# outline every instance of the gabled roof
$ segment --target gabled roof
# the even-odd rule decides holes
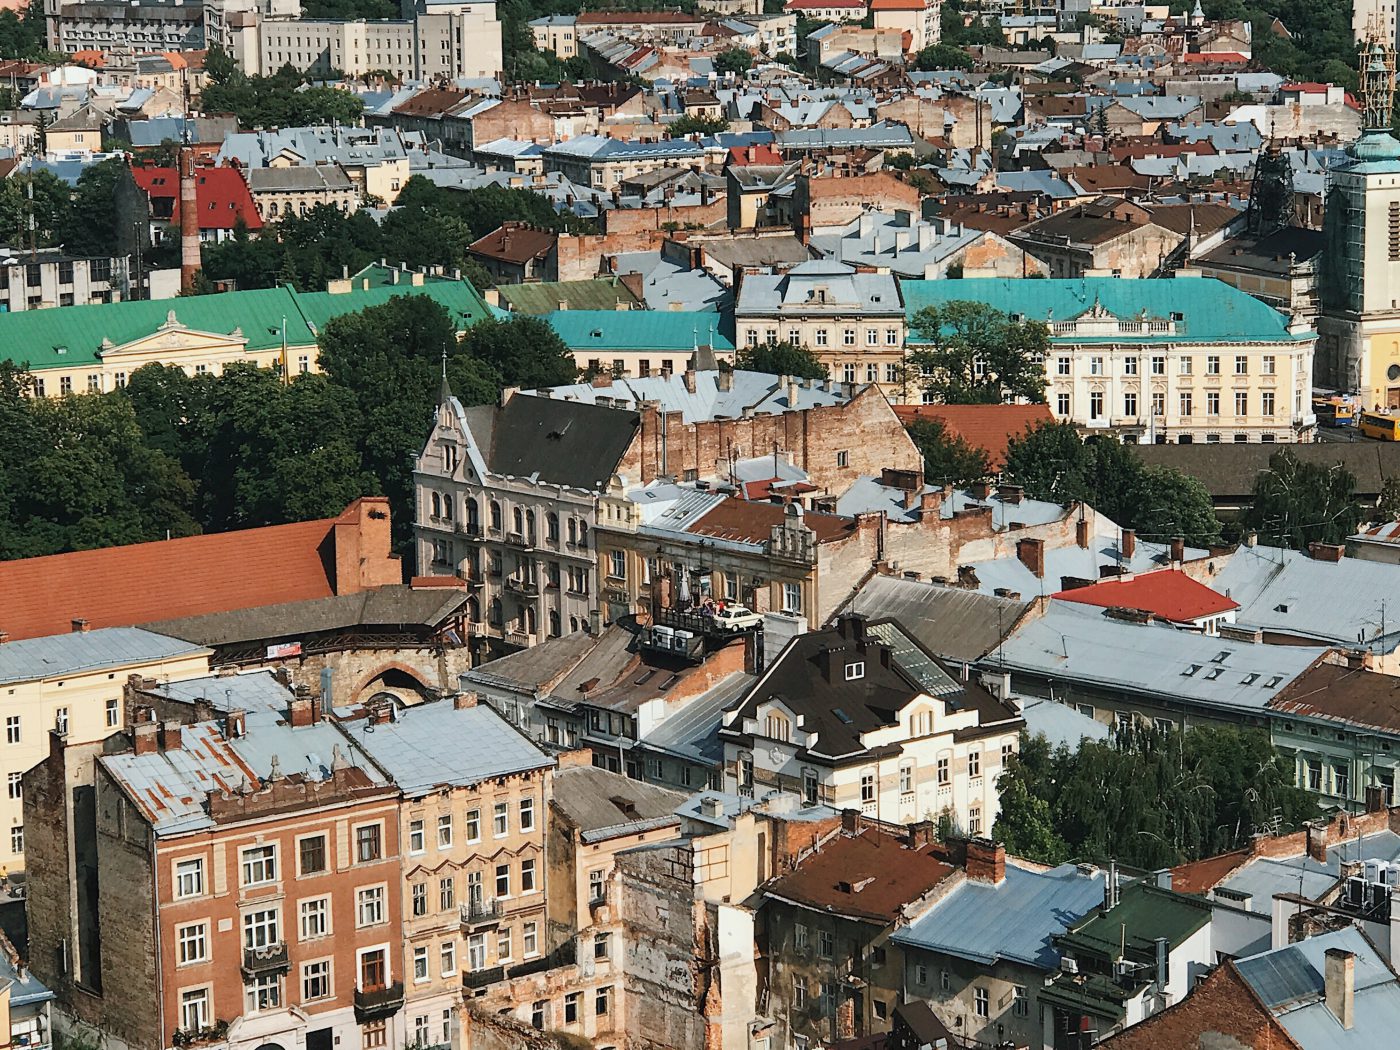
[[[584,842],[595,842],[679,823],[675,810],[687,799],[685,794],[589,765],[571,765],[559,768],[553,775],[553,804],[568,825],[577,831]]]
[[[387,515],[387,501],[377,498],[357,500],[340,517],[290,524],[0,562],[0,594],[7,596],[0,610],[0,629],[19,639],[67,633],[74,618],[84,618],[95,628],[140,624],[155,620],[324,597],[352,588],[353,581],[336,581],[336,525],[357,527],[364,506]],[[364,551],[365,559],[389,561],[389,551]]]
[[[1008,444],[1012,438],[1021,436],[1038,424],[1053,422],[1053,416],[1047,405],[1019,405],[1013,404],[991,405],[908,405],[894,406],[895,413],[906,426],[914,420],[935,419],[941,421],[951,436],[961,438],[969,444],[987,452],[993,471],[1001,470]]]
[[[201,646],[179,639],[128,626],[9,641],[0,646],[0,685],[77,675],[105,668],[132,668],[145,664],[197,655],[206,652]]]
[[[517,393],[505,405],[490,410],[489,434],[472,433],[492,474],[535,479],[543,483],[596,491],[605,488],[630,448],[641,424],[637,412]],[[464,425],[472,428],[462,406],[453,398],[453,404]]]
[[[261,230],[263,223],[244,178],[237,169],[229,167],[201,167],[196,169],[196,198],[200,230],[233,230],[240,222],[250,231]],[[131,168],[135,183],[153,200],[170,200],[171,204],[171,223],[178,226],[180,220],[179,175],[174,167],[138,167]]]
[[[474,242],[468,248],[469,252],[494,260],[518,264],[524,264],[534,260],[542,260],[547,257],[557,241],[557,234],[551,231],[536,228],[524,223],[508,222]]]
[[[1082,587],[1056,592],[1052,598],[1106,608],[1122,608],[1147,612],[1173,623],[1185,624],[1240,608],[1237,603],[1175,568],[1131,576],[1125,579],[1111,578]]]

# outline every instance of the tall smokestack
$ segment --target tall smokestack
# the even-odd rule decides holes
[[[201,264],[199,233],[197,195],[194,152],[188,145],[179,150],[178,158],[180,186],[181,272],[181,290],[185,293],[192,293]]]

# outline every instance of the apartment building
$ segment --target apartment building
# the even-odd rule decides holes
[[[403,709],[386,702],[370,704],[364,718],[344,723],[377,765],[389,773],[402,792],[399,852],[403,859],[401,872],[402,970],[405,981],[407,1041],[425,1046],[452,1042],[454,1010],[464,994],[471,996],[547,956],[545,828],[553,760],[472,694]]]
[[[1310,441],[1317,425],[1310,403],[1316,336],[1301,318],[1289,318],[1244,292],[1212,278],[1180,277],[1171,280],[1106,278],[1054,279],[975,279],[903,282],[901,288],[911,327],[919,311],[957,300],[981,301],[1021,321],[1042,321],[1049,327],[1050,349],[1046,356],[1047,402],[1057,419],[1070,421],[1090,432],[1110,434],[1127,443],[1225,443]],[[928,333],[912,332],[911,344],[930,343]]]
[[[869,621],[860,614],[846,614],[831,629],[800,635],[790,642],[756,682],[726,710],[718,733],[725,746],[725,788],[752,796],[775,788],[797,793],[809,804],[823,803],[839,809],[852,808],[877,819],[902,823],[945,818],[974,837],[988,833],[999,811],[995,780],[1016,747],[1023,721],[1011,706],[962,672],[950,670],[892,620]]]
[[[289,693],[268,674],[214,678],[143,690],[155,706],[132,705],[125,749],[66,743],[55,732],[49,756],[25,775],[26,815],[33,824],[34,875],[28,886],[32,964],[56,992],[61,1010],[82,1030],[99,1030],[137,1050],[201,1043],[218,1048],[267,1043],[330,1050],[337,1046],[371,1050],[403,1043],[404,975],[399,954],[400,879],[398,792],[307,695]],[[159,719],[158,712],[198,717],[197,722]]]
[[[179,0],[137,0],[128,4],[111,0],[82,0],[70,3],[63,0],[44,0],[43,9],[48,50],[72,54],[78,51],[99,51],[119,56],[130,56],[138,53],[195,50],[205,47],[202,3]]]
[[[752,347],[765,343],[786,342],[809,348],[828,369],[831,378],[842,382],[878,385],[890,400],[904,399],[905,310],[896,278],[889,274],[859,272],[855,267],[828,260],[817,260],[796,265],[785,274],[750,274],[738,281],[735,311],[736,345]]]
[[[25,870],[25,834],[22,775],[48,755],[50,731],[73,743],[99,742],[125,726],[122,690],[129,674],[160,677],[176,681],[208,674],[211,649],[140,629],[123,627],[88,631],[80,620],[71,634],[6,642],[0,646],[0,694],[3,698],[4,747],[0,748],[0,774],[6,779],[6,793],[0,797],[0,864],[7,873]]]
[[[128,286],[127,257],[79,257],[68,255],[59,250],[47,249],[31,252],[17,247],[0,247],[0,310],[7,312],[118,301],[125,296]]]

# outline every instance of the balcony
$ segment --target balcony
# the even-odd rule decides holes
[[[537,643],[534,634],[516,629],[510,629],[505,632],[504,639],[507,644],[523,648],[531,648]]]
[[[501,965],[492,968],[477,970],[469,970],[463,973],[462,982],[465,989],[480,989],[495,983],[499,983],[505,979],[505,969]]]
[[[354,993],[354,1009],[357,1023],[361,1024],[389,1018],[400,1010],[404,1003],[404,987],[401,981],[385,987],[356,989]]]
[[[532,580],[520,580],[512,577],[505,580],[505,589],[515,594],[528,597],[537,597],[539,593],[539,587],[537,582]]]
[[[460,906],[460,920],[465,932],[497,925],[502,915],[502,907],[500,901],[496,899],[486,901],[473,901]]]
[[[458,520],[455,524],[455,531],[460,534],[471,537],[475,537],[479,538],[481,535],[481,528],[479,522],[465,521]]]
[[[511,978],[522,977],[560,967],[574,964],[576,960],[576,950],[575,943],[572,939],[565,942],[547,955],[521,963],[510,968],[506,974]]]
[[[535,538],[532,533],[512,531],[506,534],[505,541],[510,545],[533,551],[535,547]]]
[[[245,948],[243,955],[243,971],[249,976],[264,974],[286,972],[289,967],[288,949],[284,941],[258,948]]]

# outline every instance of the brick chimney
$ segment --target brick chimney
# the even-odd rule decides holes
[[[1120,550],[1124,560],[1130,559],[1134,556],[1136,547],[1136,539],[1135,530],[1129,529],[1123,529],[1120,544]]]
[[[1076,522],[1075,531],[1075,537],[1076,545],[1082,549],[1088,549],[1090,537],[1090,522],[1085,518],[1081,518]]]
[[[555,756],[559,769],[571,767],[592,767],[592,748],[583,747],[564,751]]]
[[[968,842],[965,865],[967,877],[973,880],[998,884],[1004,882],[1006,862],[1004,844],[984,839],[973,839]]]
[[[289,703],[289,723],[294,728],[308,727],[314,723],[314,715],[311,694],[305,686],[298,686]]]
[[[1338,948],[1328,948],[1325,953],[1324,989],[1326,1006],[1344,1030],[1351,1030],[1354,1025],[1354,983],[1355,953]]]
[[[1024,492],[1023,487],[1018,485],[1007,485],[1005,484],[998,487],[998,496],[1003,502],[1013,504],[1019,504],[1022,500]]]
[[[1308,856],[1320,863],[1326,864],[1327,860],[1326,843],[1327,831],[1325,825],[1315,824],[1307,824],[1306,829],[1306,843]]]
[[[239,739],[246,735],[246,711],[239,709],[232,709],[226,714],[225,729],[225,736],[229,739]]]
[[[1170,539],[1170,557],[1172,562],[1178,564],[1184,562],[1184,537],[1177,536]]]
[[[1308,552],[1310,557],[1315,560],[1336,563],[1343,559],[1345,549],[1343,545],[1318,542],[1314,541],[1308,544]]]
[[[973,499],[979,501],[985,501],[991,493],[991,483],[984,480],[973,482],[969,487],[969,492]]]
[[[1016,551],[1017,557],[1032,573],[1036,578],[1044,578],[1044,540],[1037,538],[1026,538],[1018,541]]]
[[[86,633],[89,629],[89,621],[84,618],[73,618],[70,623],[72,633]]]
[[[153,754],[157,753],[159,749],[159,740],[160,728],[155,722],[145,722],[134,725],[132,732],[134,753],[138,756]]]
[[[459,692],[454,695],[453,702],[454,710],[465,710],[477,707],[479,702],[478,693],[468,691],[466,692]]]
[[[181,748],[182,742],[181,725],[178,721],[170,720],[159,724],[158,742],[160,751],[164,752]]]

